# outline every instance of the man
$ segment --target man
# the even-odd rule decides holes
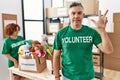
[[[105,29],[107,22],[106,13],[107,15],[108,9],[103,16],[102,14],[101,16],[101,12],[100,10],[98,14],[99,18],[98,21],[91,20],[93,21],[93,22],[96,26],[96,30],[93,29],[87,26],[83,25],[82,24],[82,20],[85,14],[84,15],[84,10],[82,5],[80,4],[82,3],[74,2],[70,5],[69,9],[69,13],[70,23],[71,21],[70,25],[67,26],[59,31],[58,32],[55,38],[54,43],[54,48],[53,63],[53,67],[55,78],[55,80],[60,80],[60,74],[59,70],[60,60],[60,55],[62,58],[62,70],[63,80],[93,80],[94,78],[94,72],[92,56],[92,47],[94,43],[101,51],[102,51],[107,54],[109,54],[113,52],[113,48],[110,40],[105,30]],[[61,53],[62,51],[62,55]]]

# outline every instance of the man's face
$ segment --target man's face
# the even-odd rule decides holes
[[[70,8],[69,12],[69,16],[71,24],[74,26],[80,26],[82,22],[83,16],[84,18],[83,8],[79,6],[75,6],[75,7]]]

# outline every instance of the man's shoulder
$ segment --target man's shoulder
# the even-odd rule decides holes
[[[63,32],[68,30],[69,26],[70,25],[66,26],[62,28],[57,32],[62,33],[60,32],[64,33]]]
[[[85,28],[84,29],[92,31],[96,31],[95,28],[85,25],[81,25]]]

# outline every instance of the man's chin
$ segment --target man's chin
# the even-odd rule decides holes
[[[74,24],[74,26],[80,26],[80,24]]]

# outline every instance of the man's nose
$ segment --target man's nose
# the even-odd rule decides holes
[[[78,17],[78,14],[76,12],[75,17]]]

